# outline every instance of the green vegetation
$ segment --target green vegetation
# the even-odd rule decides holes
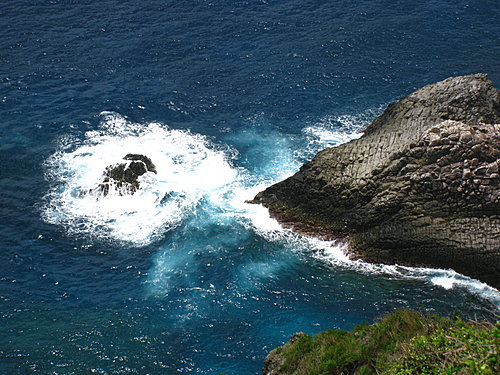
[[[500,324],[464,322],[459,318],[451,319],[439,317],[426,317],[413,311],[399,310],[373,325],[359,325],[351,332],[336,330],[327,331],[312,337],[304,334],[272,352],[267,360],[275,374],[313,375],[318,374],[354,374],[358,375],[379,374],[395,375],[426,374],[479,374],[483,375],[500,374],[499,348],[500,344]]]

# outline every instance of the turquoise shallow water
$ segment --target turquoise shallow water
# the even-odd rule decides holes
[[[0,373],[13,374],[211,374],[227,371],[231,374],[258,374],[265,354],[297,331],[312,333],[331,328],[351,329],[356,323],[369,322],[396,308],[408,307],[432,313],[451,314],[457,310],[467,317],[492,319],[500,304],[499,292],[451,271],[377,266],[350,261],[339,246],[299,236],[281,229],[262,208],[244,203],[264,187],[292,173],[321,148],[350,140],[391,102],[423,85],[454,75],[486,72],[497,86],[500,81],[497,19],[499,15],[498,2],[395,1],[246,1],[142,1],[55,1],[12,1],[0,7],[0,238]],[[128,152],[146,153],[157,166],[158,174],[145,177],[142,191],[131,197],[110,196],[100,201],[80,197],[79,190],[96,187],[106,166],[118,162]]]

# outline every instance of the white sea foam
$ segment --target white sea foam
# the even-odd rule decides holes
[[[224,191],[224,187],[234,182],[238,176],[237,170],[230,165],[228,153],[216,150],[205,137],[185,131],[171,129],[164,125],[155,123],[145,124],[136,124],[115,113],[103,113],[103,121],[99,129],[87,133],[82,143],[74,147],[75,139],[62,139],[60,150],[47,160],[48,176],[54,187],[48,195],[42,216],[50,223],[62,225],[71,234],[84,235],[128,242],[137,245],[147,244],[161,234],[179,224],[188,213],[192,212],[202,198],[217,200]],[[120,195],[112,192],[106,197],[99,199],[92,195],[80,195],[81,191],[96,188],[103,178],[103,172],[107,166],[120,162],[127,153],[147,154],[156,166],[157,174],[149,172],[140,177],[141,188],[133,195]]]
[[[299,158],[306,159],[312,158],[318,151],[327,147],[333,147],[360,137],[363,133],[363,129],[382,111],[382,107],[367,110],[355,115],[346,114],[342,115],[329,115],[322,118],[310,125],[304,127],[302,131],[308,143],[307,147],[299,151]]]
[[[453,270],[419,267],[413,267],[368,263],[358,259],[351,259],[346,242],[327,241],[312,237],[298,234],[274,224],[263,226],[263,222],[267,223],[275,220],[267,216],[266,220],[252,221],[255,230],[262,236],[270,241],[277,241],[287,245],[293,251],[298,251],[336,267],[340,267],[362,273],[384,275],[400,279],[410,279],[421,280],[448,290],[455,288],[464,289],[471,293],[476,294],[489,301],[500,309],[500,292],[484,283],[478,280],[472,279]]]
[[[122,241],[138,246],[147,244],[181,223],[187,215],[194,212],[202,200],[209,204],[213,217],[203,219],[233,226],[238,222],[267,240],[285,245],[288,249],[333,265],[369,274],[383,274],[398,278],[420,279],[445,289],[464,288],[489,300],[500,307],[500,293],[485,284],[449,270],[371,264],[350,258],[345,243],[326,241],[298,234],[280,226],[263,206],[245,203],[269,185],[286,177],[294,172],[298,164],[288,143],[282,142],[280,152],[273,151],[272,156],[289,162],[279,163],[271,157],[268,161],[274,175],[254,176],[244,169],[234,167],[231,162],[236,153],[229,148],[222,149],[203,136],[156,123],[136,124],[115,113],[103,113],[103,120],[99,129],[86,133],[83,140],[68,137],[61,140],[60,150],[47,160],[47,177],[54,186],[47,196],[42,215],[47,222],[63,226],[69,234]],[[95,188],[102,180],[105,167],[120,162],[127,153],[147,154],[156,166],[158,174],[148,173],[140,177],[141,188],[133,195],[120,195],[112,192],[101,200],[91,195],[80,195],[81,191]],[[305,129],[304,134],[318,139],[308,138],[310,153],[324,147],[319,141],[336,144],[358,136],[358,119],[349,117],[336,117],[335,121],[344,121],[347,127],[336,134],[331,120]],[[191,255],[184,249],[181,257],[173,249],[157,258],[149,282],[157,290],[167,291],[167,285],[182,277],[178,270],[181,264],[190,263]],[[245,272],[258,277],[254,266],[249,264]],[[256,148],[260,147],[257,134],[250,134]],[[266,137],[262,139],[264,153],[271,141]],[[280,261],[274,261],[271,269],[280,270]],[[267,170],[265,164],[257,170]]]

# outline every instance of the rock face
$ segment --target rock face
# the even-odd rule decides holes
[[[134,194],[140,187],[138,177],[148,172],[157,173],[155,165],[152,163],[151,159],[146,156],[138,154],[128,154],[122,159],[130,161],[128,162],[111,165],[106,168],[103,181],[94,191],[100,192],[100,195],[105,196],[109,194],[110,189],[116,189],[121,194]]]
[[[319,152],[313,160],[303,165],[298,173],[258,194],[253,200],[268,207],[272,213],[284,222],[297,223],[332,233],[347,240],[353,252],[367,261],[450,268],[486,282],[495,287],[500,287],[500,204],[499,181],[500,155],[500,94],[483,73],[468,76],[451,78],[423,88],[388,106],[385,112],[369,125],[361,138],[342,145]]]

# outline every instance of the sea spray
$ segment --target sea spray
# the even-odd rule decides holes
[[[68,138],[62,139],[60,149],[46,161],[47,177],[53,186],[46,199],[43,216],[47,222],[60,225],[71,235],[128,242],[133,245],[140,246],[146,245],[180,223],[187,214],[192,213],[201,198],[215,199],[223,187],[233,182],[238,176],[237,170],[231,166],[229,154],[214,148],[206,137],[183,130],[176,130],[159,123],[139,124],[131,122],[119,114],[105,112],[100,128],[86,133],[84,139],[75,147],[68,143]],[[157,174],[148,173],[140,177],[141,188],[133,195],[110,194],[102,199],[80,193],[97,187],[102,181],[105,168],[120,161],[128,153],[146,154],[157,167]]]
[[[175,248],[168,247],[159,252],[147,283],[149,292],[154,295],[164,295],[173,287],[198,287],[190,281],[190,275],[196,272],[196,260],[192,248],[213,249],[224,246],[225,236],[214,236],[204,240],[195,229],[207,227],[205,232],[210,234],[211,226],[223,226],[228,231],[239,234],[229,238],[232,247],[252,232],[271,244],[277,244],[288,252],[307,257],[315,258],[332,266],[361,273],[385,275],[398,279],[419,279],[444,288],[464,288],[500,306],[500,296],[495,289],[450,270],[445,270],[372,264],[350,259],[346,244],[336,241],[326,241],[298,234],[283,228],[272,218],[264,207],[247,203],[259,190],[293,173],[299,164],[298,159],[328,145],[332,146],[358,136],[363,117],[339,116],[321,120],[313,126],[308,126],[303,129],[305,147],[295,147],[294,140],[272,131],[265,134],[251,128],[230,136],[227,140],[230,146],[213,144],[207,137],[184,130],[176,130],[159,123],[134,123],[114,112],[104,112],[102,122],[97,130],[87,132],[82,140],[71,137],[62,138],[59,150],[46,161],[47,175],[53,186],[47,197],[42,216],[47,222],[60,225],[71,235],[123,242],[135,246],[148,245],[175,227],[190,235],[179,236]],[[134,195],[111,194],[101,199],[79,193],[94,188],[101,182],[105,168],[121,160],[126,153],[145,153],[157,166],[158,174],[148,173],[140,177],[141,187]],[[248,261],[235,273],[238,285],[250,287],[249,280],[265,279],[288,266],[289,258]],[[255,161],[255,155],[261,155],[261,162],[248,169],[239,165],[250,158]],[[343,122],[345,126],[339,130],[331,125],[332,121]],[[301,156],[293,150],[303,149]]]

